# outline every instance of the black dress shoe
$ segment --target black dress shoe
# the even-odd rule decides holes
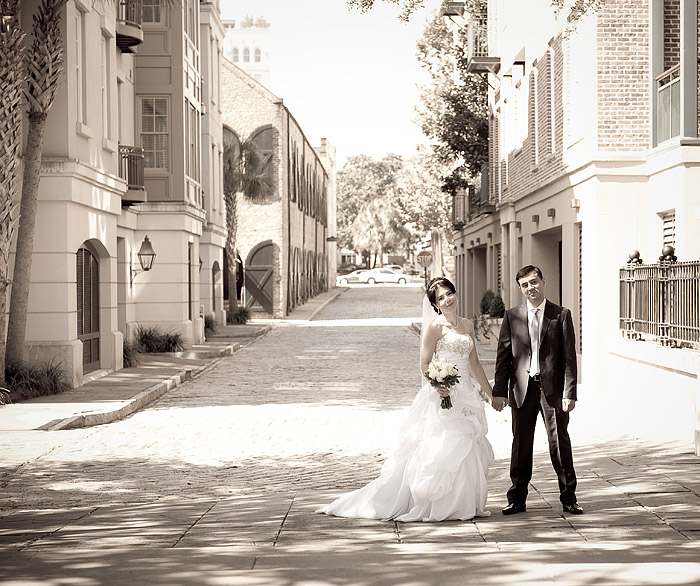
[[[509,503],[502,511],[502,515],[511,515],[522,512],[526,511],[526,503]]]
[[[573,514],[579,515],[584,513],[584,509],[576,502],[571,503],[563,505],[563,511]]]

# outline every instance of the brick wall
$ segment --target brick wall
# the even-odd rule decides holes
[[[637,151],[647,149],[649,142],[650,123],[649,94],[649,19],[647,2],[630,2],[626,0],[608,0],[599,11],[597,32],[598,90],[598,148],[605,151]]]
[[[527,194],[563,171],[564,127],[564,66],[563,39],[559,36],[550,41],[548,48],[533,61],[528,77],[521,80],[528,85],[528,131],[521,147],[508,153],[505,159],[500,151],[500,132],[510,133],[514,132],[514,120],[507,119],[500,121],[495,117],[490,127],[490,134],[493,161],[500,160],[503,198],[515,199]],[[497,201],[498,191],[498,177],[492,177],[489,190],[493,201]]]
[[[664,71],[680,63],[680,0],[664,0]]]
[[[274,247],[273,270],[273,317],[283,317],[296,305],[317,294],[328,286],[327,277],[322,288],[319,283],[322,274],[327,276],[326,215],[324,192],[328,177],[316,153],[280,99],[225,59],[222,64],[222,100],[223,122],[235,131],[241,140],[245,140],[259,128],[269,125],[273,128],[273,168],[274,190],[271,196],[261,201],[252,201],[242,194],[238,194],[238,215],[237,246],[244,263],[255,246],[262,242],[271,241]]]

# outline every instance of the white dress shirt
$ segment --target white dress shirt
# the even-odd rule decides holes
[[[540,305],[536,307],[527,299],[528,329],[529,333],[532,325],[534,314],[534,310],[538,308],[538,317],[539,325],[537,335],[537,344],[531,347],[531,354],[529,372],[530,377],[540,374],[539,361],[539,341],[541,338],[541,331],[544,313],[547,300],[545,298]]]

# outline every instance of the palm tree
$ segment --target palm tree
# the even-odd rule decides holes
[[[17,238],[7,342],[7,362],[21,362],[23,358],[29,294],[29,289],[42,153],[47,116],[53,102],[63,67],[64,51],[61,35],[61,11],[64,0],[42,0],[33,19],[33,39],[31,47],[24,57],[27,80],[25,92],[28,119],[27,142],[24,154],[24,169],[19,224]]]
[[[0,382],[4,381],[6,348],[6,321],[7,291],[10,283],[9,276],[10,248],[17,220],[15,216],[17,193],[18,162],[21,143],[21,129],[22,117],[21,102],[24,83],[23,77],[24,35],[19,25],[17,0],[3,0],[0,4],[1,17],[0,26],[0,100]]]
[[[254,200],[269,195],[272,190],[272,182],[266,172],[266,168],[269,158],[261,155],[253,141],[246,141],[241,143],[236,135],[231,129],[224,127],[223,178],[223,187],[226,212],[227,236],[225,248],[229,264],[229,312],[234,313],[237,308],[237,263],[236,234],[238,223],[237,212],[238,194],[240,193]]]

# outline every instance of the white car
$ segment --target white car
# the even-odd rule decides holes
[[[360,282],[371,284],[380,283],[395,283],[404,284],[408,281],[406,275],[397,272],[388,268],[376,268],[363,272],[359,277]]]
[[[387,268],[393,270],[398,273],[404,273],[404,270],[402,266],[394,264],[387,264],[389,265],[384,265],[383,269],[384,268]]]
[[[359,278],[361,274],[367,271],[367,269],[363,269],[361,270],[356,270],[344,275],[337,276],[336,283],[340,285],[345,285],[352,282],[356,283],[360,282],[360,278]]]

